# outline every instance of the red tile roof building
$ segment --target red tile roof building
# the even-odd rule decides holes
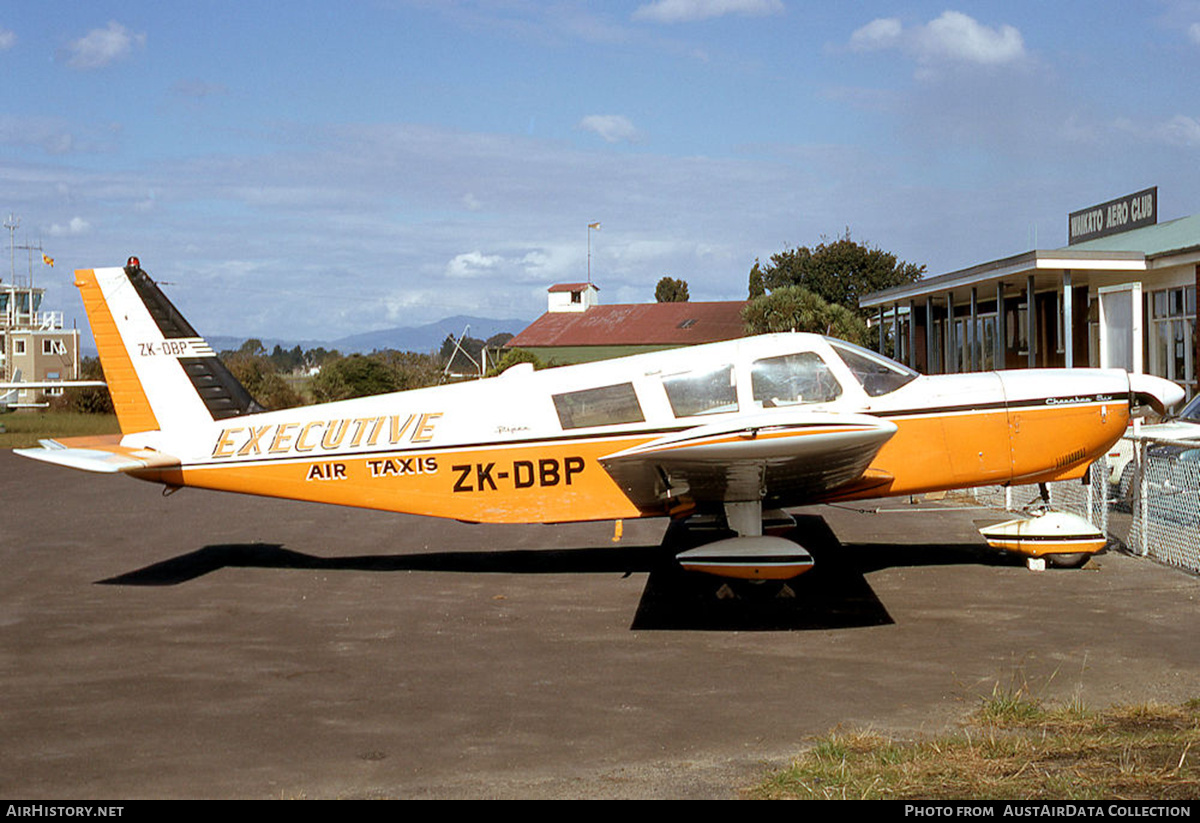
[[[732,339],[745,335],[741,313],[746,301],[721,301],[602,305],[589,304],[585,310],[566,310],[553,308],[507,343],[506,347],[530,350],[545,362],[561,364],[590,361],[637,353]],[[558,284],[548,289],[552,301],[563,292],[581,292],[590,284]]]

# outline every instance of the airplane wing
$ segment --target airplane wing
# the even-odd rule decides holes
[[[45,462],[82,470],[104,473],[130,472],[144,469],[177,467],[181,461],[176,457],[149,449],[120,446],[121,435],[106,436],[66,438],[60,440],[46,439],[40,440],[41,448],[13,449],[16,454]]]
[[[644,511],[659,510],[674,500],[702,505],[761,500],[767,506],[796,505],[853,483],[884,482],[889,478],[864,478],[865,471],[884,443],[898,431],[894,423],[870,415],[805,411],[776,411],[708,424],[673,433],[650,442],[606,456],[599,461],[634,504]]]

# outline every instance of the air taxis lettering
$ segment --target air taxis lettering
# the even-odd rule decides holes
[[[370,460],[366,461],[372,477],[404,476],[414,474],[435,474],[438,470],[436,457],[419,457]]]
[[[273,425],[229,427],[219,432],[212,453],[213,458],[247,457],[257,455],[279,455],[358,448],[363,446],[398,445],[403,442],[426,443],[433,439],[437,421],[443,413],[413,414],[282,423]]]
[[[453,492],[494,491],[509,487],[518,489],[572,485],[575,476],[585,469],[585,461],[582,457],[573,456],[562,459],[546,458],[535,461],[525,460],[514,461],[506,467],[500,466],[493,462],[455,465],[450,468],[457,474],[453,487]]]
[[[346,479],[346,466],[342,463],[315,463],[310,466],[306,478],[307,481],[318,480],[339,480]]]

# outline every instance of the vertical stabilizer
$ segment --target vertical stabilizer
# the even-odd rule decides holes
[[[209,424],[214,421],[262,410],[147,274],[140,267],[76,270],[76,284],[80,290],[123,434]]]

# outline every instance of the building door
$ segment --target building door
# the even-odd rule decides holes
[[[1120,368],[1140,374],[1143,370],[1142,337],[1142,307],[1141,284],[1137,282],[1099,288],[1099,333],[1100,367],[1105,368]]]

